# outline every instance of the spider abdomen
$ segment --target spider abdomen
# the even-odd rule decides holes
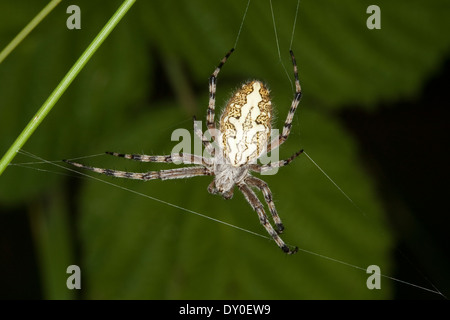
[[[232,166],[237,167],[247,164],[261,155],[266,148],[268,140],[270,139],[272,115],[272,108],[269,91],[263,83],[255,80],[243,84],[241,88],[235,92],[229,101],[222,115],[220,125],[220,142],[224,157],[229,161]]]

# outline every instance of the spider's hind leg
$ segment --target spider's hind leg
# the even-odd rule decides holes
[[[106,151],[106,154],[127,159],[142,162],[165,163],[174,163],[193,164],[210,165],[209,160],[197,155],[186,153],[181,152],[168,155],[155,155],[133,154],[129,154],[121,153]]]
[[[207,189],[210,194],[220,194],[226,200],[228,200],[232,198],[234,193],[233,189],[230,190],[226,192],[219,192],[215,185],[215,180],[214,180],[209,184]]]
[[[218,191],[215,186],[215,180],[214,180],[209,184],[207,189],[210,194],[217,194],[218,192]]]

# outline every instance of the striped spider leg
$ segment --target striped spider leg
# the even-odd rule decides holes
[[[293,101],[292,101],[290,109],[285,122],[281,136],[273,140],[269,145],[267,149],[267,153],[276,148],[286,141],[290,133],[292,125],[293,117],[300,101],[302,94],[301,88],[298,75],[298,70],[294,54],[292,50],[290,50],[290,54],[294,70],[295,86],[296,89]]]
[[[215,176],[208,188],[209,193],[221,195],[225,199],[231,199],[236,186],[242,193],[246,200],[257,214],[261,224],[276,243],[285,253],[292,254],[297,252],[298,248],[290,249],[281,238],[279,234],[283,231],[284,227],[274,205],[272,193],[267,183],[260,179],[251,175],[251,172],[262,173],[271,169],[286,166],[304,151],[302,149],[288,159],[262,165],[256,163],[258,158],[278,147],[288,138],[293,118],[301,97],[301,90],[294,53],[290,50],[294,71],[296,92],[284,125],[282,135],[270,142],[273,113],[269,90],[261,81],[256,80],[248,81],[235,91],[225,108],[220,118],[219,130],[216,136],[215,105],[217,76],[234,49],[231,49],[222,60],[209,79],[209,100],[206,119],[206,125],[211,134],[211,141],[206,140],[203,135],[194,118],[194,132],[201,140],[205,149],[212,158],[182,153],[160,156],[125,154],[113,152],[106,152],[111,155],[137,161],[146,162],[196,164],[196,166],[140,173],[120,171],[93,167],[65,160],[65,162],[80,168],[115,177],[142,180],[162,179],[160,180],[189,178],[197,176]],[[277,230],[272,226],[265,212],[263,203],[259,200],[252,188],[259,190],[263,195]]]
[[[203,166],[186,167],[156,171],[150,171],[142,173],[130,172],[94,167],[66,160],[62,160],[76,167],[88,170],[102,174],[114,177],[138,180],[150,180],[159,179],[163,180],[172,179],[180,179],[189,178],[197,176],[202,176],[213,175],[212,171],[207,168],[210,167],[209,159],[204,158],[196,155],[180,153],[176,154],[157,156],[118,153],[114,152],[106,152],[106,154],[142,162],[168,163],[181,162],[184,164],[200,164]]]

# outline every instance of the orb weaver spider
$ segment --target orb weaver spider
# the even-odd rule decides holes
[[[201,176],[214,176],[214,180],[208,186],[209,193],[221,195],[225,199],[231,199],[235,185],[242,192],[246,200],[257,213],[261,223],[275,242],[285,253],[292,254],[298,251],[297,247],[291,250],[279,236],[284,227],[275,207],[271,191],[267,183],[260,179],[251,175],[251,172],[262,173],[272,169],[282,167],[287,165],[304,151],[299,151],[287,159],[263,165],[255,163],[261,156],[270,152],[284,143],[290,134],[293,118],[302,94],[295,57],[291,49],[290,53],[294,71],[295,83],[295,93],[281,135],[271,141],[271,133],[273,116],[271,99],[267,87],[260,81],[254,80],[244,83],[232,96],[228,102],[220,119],[220,126],[217,135],[212,134],[212,140],[208,141],[203,135],[194,118],[194,132],[201,139],[206,151],[211,157],[206,157],[179,152],[168,155],[149,155],[127,154],[112,152],[105,152],[110,155],[143,162],[198,164],[195,166],[140,173],[122,171],[93,167],[66,160],[64,161],[74,166],[110,176],[137,180],[170,179],[180,179]],[[215,112],[216,88],[217,76],[234,49],[231,49],[222,60],[209,79],[209,102],[207,110],[207,127],[210,132],[216,131]],[[265,212],[263,205],[251,188],[256,188],[262,192],[277,230],[271,225]]]

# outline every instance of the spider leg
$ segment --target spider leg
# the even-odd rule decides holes
[[[209,184],[207,189],[210,194],[219,194],[226,200],[228,200],[232,198],[234,194],[234,190],[232,189],[226,192],[219,192],[216,187],[215,184],[215,180],[214,180]]]
[[[299,251],[297,247],[292,250],[288,247],[273,228],[269,222],[267,216],[264,211],[262,204],[250,187],[244,183],[238,186],[248,202],[257,213],[261,223],[273,239],[277,244],[285,253],[289,254],[293,254]]]
[[[63,160],[63,161],[76,167],[88,170],[102,174],[115,177],[122,178],[138,180],[150,180],[159,179],[163,180],[189,178],[197,176],[203,176],[212,175],[213,173],[206,168],[201,166],[180,168],[165,170],[155,171],[151,171],[143,173],[130,172],[108,169],[100,168],[84,165],[79,163],[73,162],[67,160]]]
[[[207,126],[209,130],[214,131],[215,127],[214,117],[215,115],[215,107],[216,87],[217,77],[223,65],[224,65],[228,58],[234,50],[234,48],[232,48],[225,56],[222,60],[209,79],[209,102],[207,112]],[[214,133],[212,136],[213,141],[215,140]]]
[[[277,228],[277,231],[280,235],[284,229],[284,227],[280,218],[277,212],[275,205],[273,201],[273,196],[271,191],[266,182],[258,178],[251,176],[250,176],[245,179],[245,182],[251,187],[255,187],[259,189],[263,194],[270,211],[273,218],[273,220]]]
[[[302,154],[304,150],[302,148],[301,150],[297,152],[289,158],[288,159],[279,161],[265,165],[254,164],[250,165],[249,164],[249,169],[252,171],[260,173],[268,171],[274,168],[277,168],[285,166],[292,162],[295,158]]]
[[[272,140],[270,144],[267,149],[267,153],[274,149],[280,146],[289,136],[292,125],[293,118],[296,110],[300,101],[302,94],[301,88],[298,75],[298,70],[294,54],[292,50],[290,51],[291,58],[294,70],[295,84],[296,90],[293,101],[292,100],[291,106],[284,125],[281,136]]]
[[[134,160],[142,162],[169,163],[197,164],[210,165],[210,161],[203,157],[191,154],[181,152],[177,154],[176,153],[169,155],[158,155],[154,156],[150,155],[128,154],[119,153],[115,152],[111,152],[107,151],[106,154],[127,159]]]
[[[196,117],[194,115],[193,121],[194,119],[194,132],[201,140],[205,148],[209,154],[213,156],[215,154],[215,150],[212,144],[212,143],[207,140],[204,139],[203,134],[201,130],[198,126],[196,121]]]

